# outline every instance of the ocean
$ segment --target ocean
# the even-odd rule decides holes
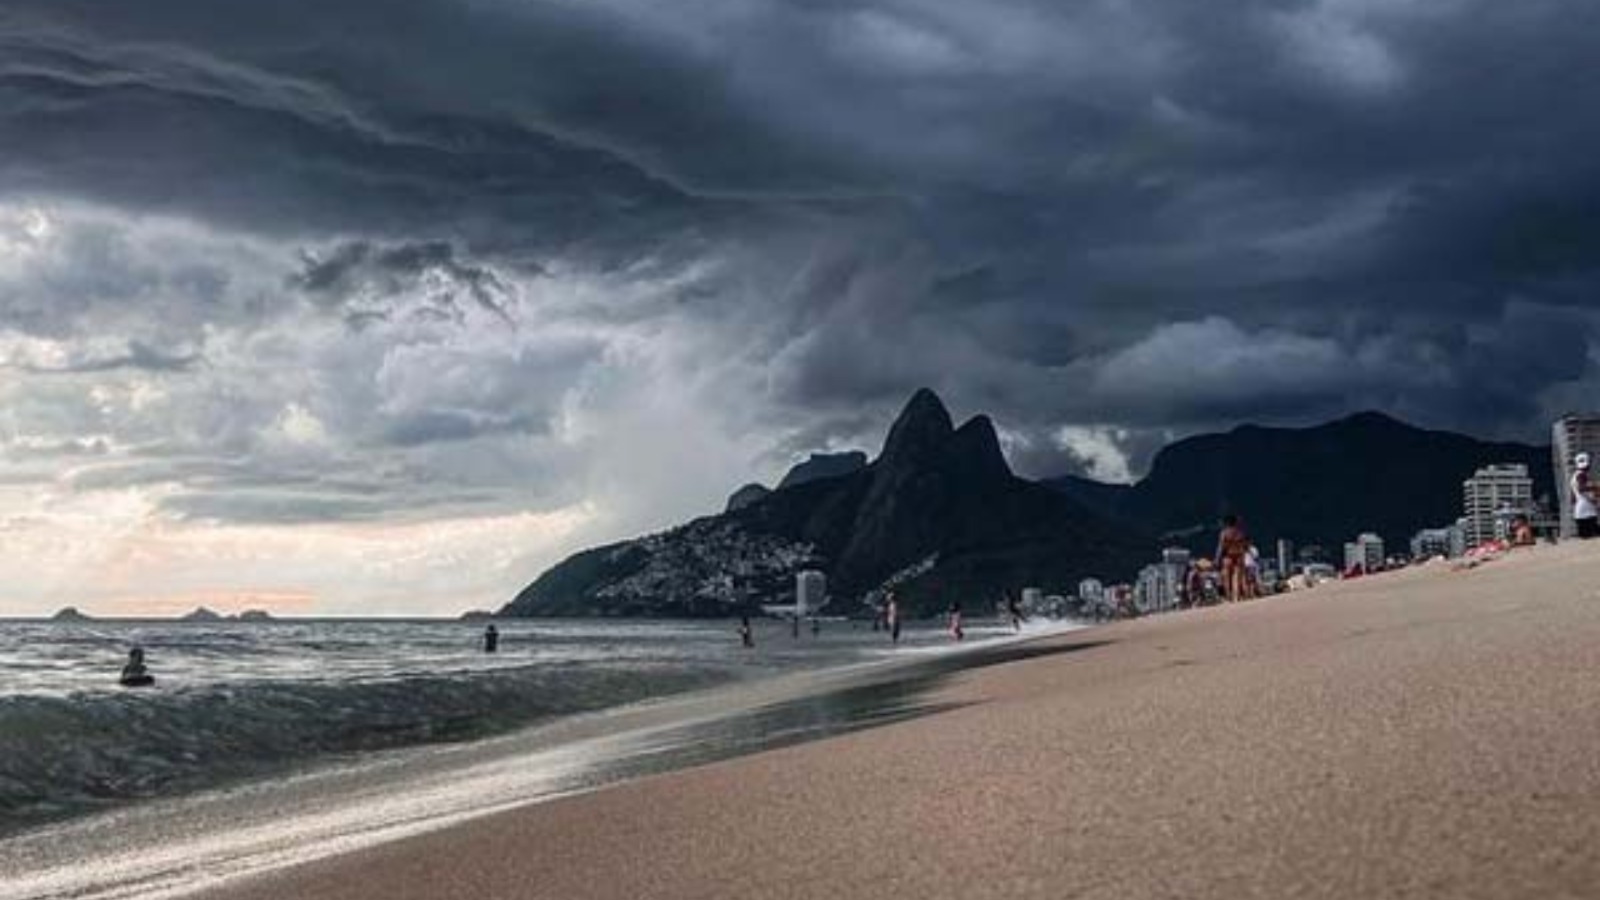
[[[144,815],[154,802],[177,820],[217,798],[260,797],[262,786],[334,780],[369,786],[376,774],[423,766],[444,784],[473,763],[563,752],[603,736],[611,749],[589,749],[562,764],[562,780],[508,790],[504,783],[468,804],[458,786],[450,808],[535,796],[652,770],[844,728],[871,717],[894,714],[893,705],[847,696],[864,683],[846,674],[883,664],[939,657],[954,649],[943,631],[933,626],[907,629],[899,648],[864,623],[831,622],[793,638],[787,623],[757,620],[755,649],[741,648],[733,622],[501,621],[500,653],[481,652],[482,623],[457,621],[325,620],[191,622],[94,620],[79,622],[0,621],[0,875],[19,862],[18,847],[39,846],[55,832],[93,833],[107,817]],[[129,646],[143,646],[155,687],[125,690],[116,683]],[[1011,635],[997,623],[969,628],[969,648]],[[628,745],[643,724],[649,734],[674,733],[665,745]],[[845,702],[817,707],[814,700],[829,690],[845,692]],[[437,805],[412,811],[419,821],[440,815]]]
[[[933,712],[926,699],[935,681],[958,669],[997,661],[1032,637],[1077,627],[1066,623],[1031,623],[1020,636],[998,622],[973,622],[960,646],[933,624],[907,628],[898,647],[866,623],[831,622],[793,638],[788,622],[756,620],[754,649],[741,647],[734,622],[500,621],[500,652],[482,653],[483,622],[374,620],[11,622],[0,620],[0,900],[150,900],[178,896],[227,880],[621,780]],[[155,687],[125,690],[116,681],[129,647],[143,646]]]

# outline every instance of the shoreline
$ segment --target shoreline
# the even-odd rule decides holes
[[[1405,571],[1252,602],[1105,625],[1091,633],[1039,641],[1041,651],[1089,642],[1086,648],[955,674],[929,697],[941,711],[878,728],[636,780],[282,870],[201,895],[211,900],[527,897],[952,897],[1576,897],[1600,881],[1600,761],[1592,750],[1600,741],[1600,556],[1594,546],[1571,543],[1519,553],[1470,571]]]
[[[380,752],[285,779],[136,804],[20,833],[0,842],[0,900],[60,897],[171,897],[327,855],[345,853],[618,783],[919,715],[918,699],[930,685],[960,669],[983,665],[1014,648],[1082,626],[1045,626],[1016,635],[939,648],[907,648],[905,654],[733,683],[567,717],[529,729],[473,742]]]

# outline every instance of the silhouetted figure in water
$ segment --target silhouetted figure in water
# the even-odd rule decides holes
[[[1005,608],[1015,631],[1021,631],[1021,625],[1026,618],[1021,608],[1017,598],[1007,593],[1005,596]]]
[[[497,653],[499,642],[499,635],[497,627],[493,624],[489,624],[486,629],[484,634],[483,645],[484,652],[489,653]]]
[[[741,641],[742,646],[746,648],[753,648],[754,646],[752,627],[748,616],[743,616],[738,631]]]
[[[150,675],[144,661],[144,652],[142,648],[136,646],[130,649],[127,664],[123,667],[119,681],[122,686],[129,687],[139,687],[150,686],[154,684],[154,677]]]
[[[891,592],[888,596],[884,611],[885,623],[889,631],[892,644],[897,644],[900,638],[901,624],[901,615],[897,596]]]
[[[962,608],[960,602],[957,601],[952,603],[949,609],[949,627],[951,636],[957,641],[962,641],[964,638],[964,630],[962,616]]]

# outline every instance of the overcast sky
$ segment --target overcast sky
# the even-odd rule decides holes
[[[1036,0],[6,0],[0,7],[0,614],[42,613],[70,603],[104,613],[260,606],[296,612],[449,612],[501,603],[565,552],[714,512],[739,483],[775,478],[807,450],[877,447],[890,417],[918,385],[936,388],[958,414],[991,413],[1020,472],[1136,478],[1167,439],[1248,421],[1302,424],[1365,408],[1485,436],[1542,439],[1554,412],[1600,405],[1600,6],[1568,0]]]

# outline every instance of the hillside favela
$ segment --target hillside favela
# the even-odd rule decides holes
[[[1124,898],[1600,898],[1600,182],[1591,73],[1600,54],[1600,14],[1578,2],[1123,2],[480,0],[8,0],[0,6],[0,900],[1120,900]]]

